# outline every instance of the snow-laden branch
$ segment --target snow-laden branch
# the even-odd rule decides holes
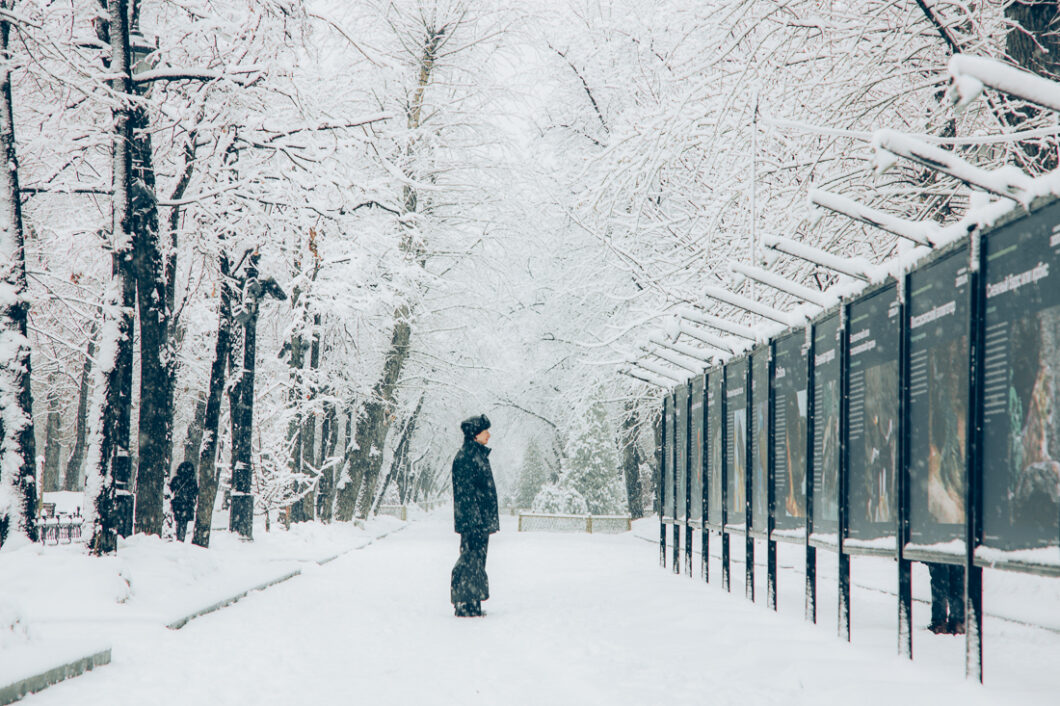
[[[709,297],[760,316],[785,326],[793,326],[802,323],[797,317],[721,287],[704,285],[704,294]]]
[[[179,69],[171,68],[157,69],[137,73],[133,78],[134,85],[140,85],[160,81],[212,81],[226,79],[238,84],[243,84],[245,80],[236,77],[260,72],[264,69],[259,66],[249,66],[247,67],[232,67],[221,71],[206,69]]]
[[[1060,111],[1060,84],[1043,77],[987,57],[972,56],[964,54],[956,54],[949,60],[948,71],[954,83],[946,94],[959,111],[980,96],[985,86],[989,87],[1056,111]]]
[[[732,263],[730,267],[734,273],[740,274],[773,288],[791,295],[803,301],[822,307],[828,306],[831,300],[826,294],[787,279],[777,274],[756,266],[748,265],[741,263]]]
[[[945,173],[967,184],[1015,201],[1027,207],[1034,195],[1032,189],[1033,179],[1014,167],[1005,167],[992,171],[982,169],[957,157],[954,153],[890,129],[877,131],[872,142],[877,151],[882,150],[925,166],[931,169]],[[880,171],[885,171],[893,162],[890,158],[877,155],[877,162],[881,167]]]
[[[824,268],[867,282],[873,280],[874,268],[870,263],[862,258],[850,258],[837,256],[822,249],[781,236],[768,235],[763,237],[762,243],[764,247],[778,251],[809,262]]]
[[[939,227],[931,221],[909,221],[861,204],[844,196],[823,190],[815,189],[810,191],[809,198],[812,204],[840,214],[852,219],[883,230],[923,246],[934,247],[937,241]]]

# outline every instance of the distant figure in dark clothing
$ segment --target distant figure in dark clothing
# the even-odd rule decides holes
[[[171,508],[174,515],[177,541],[184,543],[187,527],[187,523],[193,521],[197,502],[198,484],[194,467],[192,463],[185,461],[179,465],[175,474],[169,481],[169,486],[171,493]]]
[[[927,628],[935,634],[965,634],[964,576],[964,567],[960,566],[932,562],[927,564],[930,573],[931,595],[931,620]]]
[[[485,568],[489,534],[499,531],[498,503],[494,480],[488,457],[490,452],[488,447],[490,421],[484,414],[461,422],[464,439],[463,445],[453,461],[452,474],[455,531],[461,535],[460,556],[452,571],[451,584],[451,599],[458,617],[482,617],[481,601],[489,599],[488,579]]]

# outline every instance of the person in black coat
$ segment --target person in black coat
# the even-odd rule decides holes
[[[177,541],[184,542],[187,528],[187,523],[193,520],[197,503],[198,485],[194,467],[192,463],[185,461],[179,465],[175,474],[169,481],[169,488],[171,492],[170,502],[175,521],[176,535]]]
[[[499,531],[498,500],[489,459],[490,450],[488,446],[490,421],[484,414],[462,421],[461,426],[465,441],[454,459],[452,467],[452,481],[454,504],[454,530],[461,535],[460,555],[452,571],[451,582],[451,599],[458,617],[482,617],[481,601],[489,599],[489,587],[485,567],[489,535]]]

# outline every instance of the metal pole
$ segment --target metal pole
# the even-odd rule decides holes
[[[753,357],[749,355],[746,359],[746,366],[744,387],[745,391],[745,445],[743,451],[745,459],[744,466],[745,472],[745,595],[747,599],[753,602],[755,598],[754,573],[754,539],[752,535],[753,509],[753,464],[754,410],[753,379]]]
[[[848,481],[849,465],[848,452],[849,395],[848,325],[848,304],[843,304],[840,308],[840,339],[839,343],[840,373],[840,444],[838,481],[839,493],[837,543],[838,555],[838,635],[849,642],[851,638],[851,623],[850,556],[844,552],[844,539],[846,534],[848,521]]]
[[[759,267],[746,265],[739,263],[734,263],[730,266],[732,271],[764,284],[770,287],[791,295],[803,301],[811,303],[824,308],[829,305],[829,298],[823,291],[815,290],[782,277],[781,276]]]
[[[898,596],[898,653],[912,660],[912,589],[911,562],[905,558],[905,546],[910,537],[909,505],[910,501],[910,420],[909,416],[910,400],[910,365],[909,356],[910,334],[910,310],[907,300],[909,291],[910,277],[908,273],[899,280],[900,295],[899,316],[900,327],[899,348],[899,390],[898,469],[898,499],[896,537],[897,544]]]
[[[688,380],[687,387],[685,417],[686,432],[685,437],[685,502],[685,563],[687,575],[691,578],[695,576],[692,568],[693,540],[692,528],[690,523],[691,511],[691,486],[692,482],[691,463],[692,456],[691,451],[692,441],[692,416],[691,412],[693,395],[693,388],[692,381]]]
[[[731,592],[730,549],[730,537],[725,529],[727,524],[728,514],[727,506],[728,502],[728,490],[727,486],[728,474],[728,438],[732,431],[729,427],[727,416],[728,409],[727,396],[727,374],[723,366],[720,370],[721,377],[721,421],[722,425],[721,482],[721,539],[722,585],[724,590]]]
[[[805,553],[805,596],[804,609],[806,621],[816,623],[817,614],[816,605],[816,548],[809,542],[813,532],[814,492],[815,416],[816,412],[815,405],[815,327],[811,326],[807,328],[806,354],[805,361],[807,367],[807,420],[805,465],[806,500]]]
[[[765,237],[763,241],[764,246],[806,261],[841,274],[866,282],[872,281],[873,267],[867,262],[856,259],[839,257],[822,249],[783,237],[774,235]]]
[[[982,442],[985,334],[985,272],[986,260],[982,252],[980,232],[977,228],[969,235],[971,299],[970,323],[972,328],[970,335],[969,417],[966,436],[968,468],[965,496],[966,524],[965,583],[965,617],[966,639],[965,676],[983,683],[982,621],[983,617],[982,568],[975,563],[975,552],[982,539],[982,494],[983,460],[981,456]]]
[[[800,322],[794,316],[763,304],[757,301],[732,292],[721,287],[704,286],[704,294],[709,297],[715,299],[786,326],[796,325]]]
[[[679,314],[680,318],[730,334],[753,342],[759,340],[753,328],[731,322],[726,319],[711,315],[695,311],[689,311],[687,310]]]
[[[775,356],[774,345],[770,344],[767,379],[767,430],[765,442],[766,446],[767,520],[766,530],[767,552],[767,605],[771,610],[777,611],[777,548],[773,534],[775,523],[775,409],[774,390]]]

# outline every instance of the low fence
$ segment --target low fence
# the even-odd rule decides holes
[[[627,515],[574,515],[519,512],[518,531],[523,532],[535,531],[556,532],[580,532],[613,534],[631,531],[631,517]]]
[[[379,505],[376,514],[394,517],[405,522],[407,519],[407,506],[403,505]]]
[[[41,543],[54,545],[65,544],[70,544],[81,541],[83,517],[78,516],[68,517],[47,517],[37,521],[38,530]]]

